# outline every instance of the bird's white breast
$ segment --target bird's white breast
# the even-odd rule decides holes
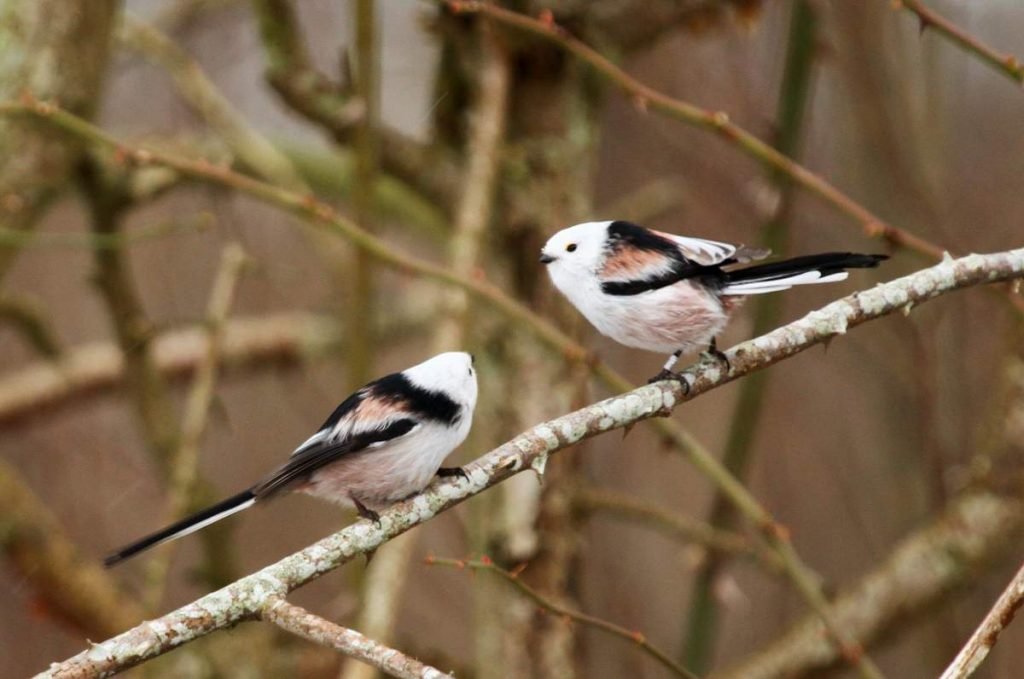
[[[436,423],[422,423],[407,435],[360,452],[344,456],[335,462],[315,472],[301,491],[346,506],[353,506],[352,497],[358,498],[365,507],[378,510],[420,491],[428,485],[447,456],[466,439],[470,426],[469,417],[465,415],[456,427],[449,427]]]
[[[554,284],[599,332],[626,346],[662,353],[671,353],[681,349],[684,353],[705,349],[711,339],[721,331],[729,318],[715,294],[688,281],[684,281],[655,290],[634,295],[609,295],[602,291],[596,275],[586,278],[570,275],[556,269],[550,272]]]

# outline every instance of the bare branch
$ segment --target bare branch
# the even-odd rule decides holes
[[[29,345],[39,354],[47,358],[56,359],[61,353],[61,347],[50,322],[40,307],[34,300],[20,296],[16,297],[9,295],[0,295],[0,325],[7,324],[14,327]],[[22,234],[25,232],[10,230],[14,234]]]
[[[579,510],[591,513],[604,513],[619,519],[630,519],[656,529],[681,541],[692,543],[710,551],[723,552],[732,555],[757,559],[771,572],[781,571],[781,565],[775,554],[758,547],[740,533],[713,527],[709,524],[618,492],[598,488],[580,487],[573,494],[573,502]]]
[[[80,401],[87,397],[110,392],[123,385],[125,377],[123,355],[118,347],[109,343],[97,342],[66,351],[59,361],[39,362],[0,379],[0,427],[7,427]],[[336,324],[323,317],[301,313],[280,313],[257,318],[235,319],[227,322],[221,356],[222,369],[231,375],[243,370],[273,369],[283,364],[293,364],[325,353],[329,347],[338,346],[341,337]],[[205,331],[196,327],[162,333],[155,337],[153,349],[154,361],[158,369],[168,380],[185,378],[192,375],[205,353]]]
[[[0,99],[16,98],[26,91],[61,101],[68,109],[88,118],[95,109],[109,55],[109,39],[120,3],[115,0],[98,0],[85,12],[77,0],[40,0],[30,3],[2,0],[0,4],[0,41],[4,54],[0,64]],[[28,232],[50,200],[63,186],[81,155],[81,146],[78,139],[54,135],[26,120],[0,120],[0,226]],[[0,279],[4,276],[19,250],[0,245]]]
[[[971,676],[983,662],[997,641],[999,635],[1012,621],[1017,611],[1024,602],[1024,566],[1022,566],[967,643],[942,675],[940,679],[959,679]]]
[[[299,191],[309,191],[289,159],[264,136],[251,126],[205,74],[198,63],[172,40],[153,26],[130,14],[125,14],[117,36],[124,45],[165,69],[173,80],[181,96],[198,115],[203,118],[250,170],[272,182]]]
[[[268,602],[329,572],[359,554],[376,550],[381,544],[515,474],[528,470],[542,471],[548,456],[587,438],[646,419],[668,415],[676,406],[705,392],[843,334],[856,325],[920,304],[940,295],[961,288],[1024,277],[1024,248],[1007,252],[950,259],[910,275],[836,301],[770,333],[733,347],[727,354],[733,369],[726,375],[718,361],[697,364],[685,372],[692,385],[687,394],[676,380],[650,384],[541,424],[489,452],[466,467],[469,478],[440,480],[427,490],[382,512],[379,523],[362,520],[280,561],[158,619],[143,624],[52,667],[40,676],[67,677],[82,672],[105,674],[133,666],[214,631],[256,617]],[[742,509],[765,533],[765,538],[778,550],[790,573],[799,564],[783,532],[749,495]],[[861,653],[859,639],[831,616],[831,610],[821,610],[819,601],[815,606],[831,636],[838,640],[839,653],[854,662]]]
[[[259,21],[260,31],[267,62],[266,77],[281,99],[295,111],[324,128],[339,144],[349,145],[356,131],[358,122],[365,114],[365,105],[346,88],[332,81],[314,67],[308,54],[289,0],[254,0],[253,7]],[[459,190],[457,166],[452,158],[428,147],[395,130],[382,126],[376,131],[381,164],[384,170],[422,193],[438,205],[451,206]]]
[[[508,57],[488,26],[481,26],[479,30],[480,51],[476,99],[470,115],[470,130],[467,145],[468,157],[461,184],[464,188],[455,211],[454,227],[449,252],[449,259],[453,272],[470,279],[478,266],[483,243],[491,216],[494,192],[499,173],[500,152],[505,133],[506,113],[511,76]],[[460,345],[468,322],[469,300],[465,290],[451,290],[445,299],[445,313],[436,334],[435,343],[442,350]]]
[[[933,10],[920,0],[893,0],[894,7],[904,9],[917,16],[921,33],[930,28],[935,30],[941,35],[1020,85],[1024,85],[1024,67],[1014,55],[1006,53],[1000,53]]]
[[[810,191],[860,223],[866,235],[882,238],[891,244],[936,259],[944,256],[945,249],[921,237],[889,224],[818,175],[746,130],[731,122],[726,112],[707,110],[685,101],[673,98],[638,81],[602,54],[571,35],[563,28],[550,21],[530,17],[489,3],[476,0],[439,0],[456,12],[478,12],[506,24],[548,39],[587,63],[634,99],[635,104],[642,109],[652,108],[694,126],[714,132],[727,142],[799,185]],[[1024,313],[1024,300],[1012,295],[1009,299],[1019,313]]]
[[[270,600],[260,614],[263,619],[273,623],[282,629],[321,645],[328,646],[401,679],[440,679],[453,676],[420,662],[395,649],[386,646],[354,630],[340,626],[311,613],[278,597]]]
[[[461,277],[445,268],[402,254],[315,198],[300,195],[201,161],[193,161],[150,150],[126,148],[99,128],[48,103],[33,102],[0,105],[0,113],[20,113],[36,115],[97,144],[116,147],[124,156],[138,163],[155,163],[173,168],[185,175],[225,185],[310,218],[311,223],[324,226],[370,253],[383,263],[463,288],[487,301],[509,321],[531,330],[546,343],[558,350],[569,360],[585,360],[586,350],[524,305],[483,279]],[[659,422],[656,426],[675,447],[684,452],[695,466],[713,481],[747,519],[766,532],[766,539],[782,560],[785,573],[814,610],[827,619],[827,601],[820,590],[817,577],[804,564],[771,516],[743,486],[702,446],[687,432],[671,422]],[[628,382],[595,360],[590,359],[592,373],[614,388],[628,388]],[[861,657],[858,649],[842,643],[843,635],[830,624],[831,630],[844,647],[844,656],[857,663],[866,674],[873,675],[871,662]],[[906,297],[903,304],[919,303],[928,297],[915,294]],[[875,316],[858,312],[849,323],[856,324]],[[828,327],[833,334],[845,333],[847,320],[842,320],[842,326]],[[744,373],[736,371],[722,378],[715,370],[716,380],[728,381]],[[972,267],[980,264],[968,257],[958,261]],[[935,281],[943,291],[948,281]],[[785,357],[789,353],[777,356],[765,365]],[[940,266],[927,271],[946,270]],[[1012,257],[1017,251],[1003,254]],[[1003,280],[998,274],[993,280]],[[741,352],[737,360],[744,361]]]
[[[969,581],[983,563],[1012,543],[1011,537],[1024,529],[1024,503],[1019,499],[988,493],[970,493],[954,502],[938,519],[903,540],[883,563],[840,594],[830,606],[830,612],[843,628],[866,644],[880,638],[891,626],[907,616],[924,611],[956,587]],[[774,679],[801,675],[833,666],[843,661],[835,648],[822,635],[820,620],[807,616],[792,627],[790,632],[744,661],[715,675],[723,679]]]
[[[213,284],[206,311],[206,343],[205,352],[197,366],[192,386],[186,401],[182,418],[180,440],[169,461],[170,477],[168,523],[177,520],[186,514],[195,501],[201,440],[205,431],[214,397],[227,319],[243,269],[247,261],[246,255],[238,244],[232,243],[225,248],[222,254],[220,267]],[[176,542],[162,547],[158,557],[151,561],[147,570],[148,593],[146,598],[153,608],[157,606],[163,594],[171,558]]]
[[[619,625],[603,619],[571,609],[545,596],[522,581],[518,572],[510,572],[495,565],[490,559],[482,560],[460,560],[428,556],[425,561],[429,565],[440,565],[489,571],[498,575],[543,609],[560,616],[603,631],[638,645],[641,649],[674,674],[687,679],[695,679],[695,675],[676,663],[665,653],[649,642],[641,632],[627,629]]]

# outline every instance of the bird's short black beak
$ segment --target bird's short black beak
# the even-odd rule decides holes
[[[554,261],[556,258],[546,253],[542,252],[539,258],[539,262],[545,265],[549,264]]]

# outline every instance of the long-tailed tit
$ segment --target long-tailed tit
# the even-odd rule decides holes
[[[358,509],[362,517],[378,520],[375,511],[424,489],[434,476],[466,475],[461,468],[443,468],[440,463],[467,438],[477,397],[477,382],[471,354],[460,352],[443,353],[406,370],[373,381],[344,400],[317,431],[291,454],[290,460],[252,487],[126,546],[104,559],[108,567],[161,543],[180,538],[286,490],[302,492]]]
[[[707,347],[709,352],[724,359],[715,346],[715,339],[745,296],[787,289],[795,285],[824,283],[845,280],[848,268],[874,268],[886,255],[846,253],[823,253],[733,269],[731,265],[762,259],[771,253],[767,250],[658,232],[624,221],[604,221],[578,224],[555,233],[542,248],[540,260],[545,265],[554,284],[601,333],[629,347],[670,354],[662,370],[651,381],[677,376],[670,370],[682,354]]]

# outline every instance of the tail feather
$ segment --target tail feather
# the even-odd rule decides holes
[[[721,294],[730,295],[740,295],[757,294],[784,290],[796,285],[826,283],[844,280],[847,276],[846,269],[875,267],[889,256],[876,254],[840,253],[822,253],[762,264],[726,272]]]
[[[178,521],[156,532],[129,544],[104,558],[104,566],[110,567],[137,554],[160,544],[182,537],[249,507],[256,502],[256,495],[249,489]]]

